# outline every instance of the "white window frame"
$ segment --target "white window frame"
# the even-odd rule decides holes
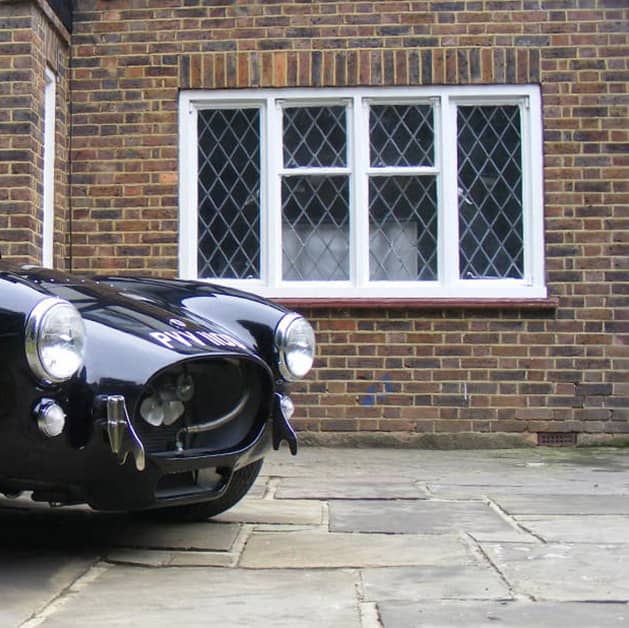
[[[53,267],[54,261],[54,185],[55,151],[56,109],[56,76],[49,67],[45,68],[44,111],[43,156],[43,172],[42,177],[43,181],[42,208],[42,265],[46,267]]]
[[[543,198],[543,153],[540,91],[538,85],[518,86],[480,86],[389,88],[334,88],[186,91],[180,92],[179,107],[179,273],[182,278],[197,279],[197,189],[198,161],[197,114],[202,109],[259,108],[261,119],[261,277],[257,279],[213,279],[208,281],[253,291],[271,298],[381,299],[448,298],[518,298],[541,299],[547,296],[544,280]],[[350,281],[283,281],[281,274],[282,248],[280,244],[282,227],[281,206],[282,144],[270,138],[282,138],[282,106],[348,103],[348,169],[350,173]],[[438,212],[438,279],[434,281],[369,281],[368,176],[374,169],[369,167],[368,104],[433,103],[435,134],[434,166],[408,169],[394,168],[395,172],[436,176]],[[458,269],[457,132],[457,109],[458,105],[519,105],[521,114],[524,271],[522,279],[460,279]]]

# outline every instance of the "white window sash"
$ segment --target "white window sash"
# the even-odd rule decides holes
[[[210,280],[215,283],[253,290],[270,298],[545,298],[544,269],[541,101],[538,86],[467,86],[438,88],[247,90],[189,91],[180,93],[179,137],[180,201],[179,269],[181,278],[197,279],[197,172],[197,110],[210,108],[261,108],[261,275],[259,279]],[[523,232],[524,248],[524,277],[520,279],[459,279],[459,233],[457,185],[457,106],[466,104],[485,105],[520,105],[521,114]],[[299,174],[344,174],[350,178],[350,281],[286,281],[282,279],[282,229],[281,182],[283,177]],[[369,221],[368,190],[369,176],[393,176],[398,174],[436,177],[438,213],[437,281],[369,281]],[[433,103],[435,161],[432,167],[404,168],[371,168],[369,164],[369,104]],[[287,106],[318,106],[343,103],[347,108],[348,159],[347,168],[283,168],[282,109]]]

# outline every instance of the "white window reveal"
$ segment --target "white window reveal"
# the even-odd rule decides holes
[[[54,166],[55,142],[56,94],[56,79],[54,73],[46,67],[45,73],[44,114],[43,161],[43,185],[42,208],[42,266],[53,267],[54,210]]]
[[[541,111],[539,88],[532,86],[424,88],[203,91],[183,92],[180,98],[180,275],[249,289],[270,297],[303,298],[544,298]]]

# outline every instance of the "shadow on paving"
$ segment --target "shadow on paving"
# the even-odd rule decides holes
[[[18,505],[12,500],[0,500],[0,528],[4,532],[0,537],[0,555],[7,550],[16,551],[49,550],[55,552],[64,552],[71,557],[86,551],[101,553],[108,549],[117,547],[187,551],[195,550],[206,551],[228,551],[240,531],[239,524],[214,522],[188,523],[153,522],[125,513],[103,513],[91,511],[87,508],[52,508],[39,504],[31,504],[22,500]]]

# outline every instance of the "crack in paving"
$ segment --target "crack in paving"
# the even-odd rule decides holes
[[[503,572],[484,549],[478,540],[473,537],[470,533],[465,533],[461,536],[472,553],[481,558],[484,562],[490,566],[492,570],[496,573],[507,589],[511,597],[506,599],[506,601],[512,601],[526,599],[533,601],[535,601],[533,596],[519,594],[515,590],[512,584]]]
[[[505,510],[496,502],[489,497],[485,497],[486,503],[506,522],[516,529],[533,537],[546,546],[547,541],[542,537],[522,524]]]
[[[384,628],[377,604],[374,602],[363,602],[359,604],[359,616],[361,628]]]
[[[361,628],[384,628],[379,612],[378,607],[376,602],[367,599],[365,582],[364,581],[364,571],[359,569],[357,572],[357,581],[355,584],[356,593],[358,601],[359,616]]]
[[[269,477],[266,483],[265,490],[263,497],[264,500],[274,500],[276,493],[282,479],[278,476],[269,476]]]
[[[35,628],[40,625],[50,617],[60,610],[74,597],[96,580],[104,573],[109,570],[112,566],[97,558],[94,564],[90,565],[83,574],[78,576],[40,609],[33,614],[29,619],[19,625],[19,628]]]

